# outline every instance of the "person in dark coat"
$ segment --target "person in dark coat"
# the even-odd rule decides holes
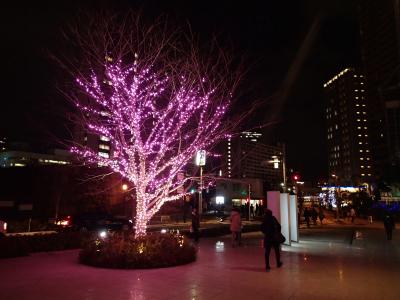
[[[315,208],[313,207],[311,211],[311,215],[313,222],[314,225],[317,225],[318,214]]]
[[[195,207],[192,211],[192,232],[195,243],[199,241],[199,234],[200,222],[198,213],[196,208]]]
[[[322,208],[321,209],[320,207],[319,212],[318,214],[321,225],[323,224],[323,219],[325,218]]]
[[[250,215],[253,219],[254,217],[254,206],[252,203],[250,206]]]
[[[307,206],[304,210],[304,218],[306,222],[307,226],[308,229],[310,226],[310,212],[307,208]]]
[[[266,271],[268,272],[270,270],[269,255],[270,257],[271,248],[274,248],[276,260],[276,263],[278,268],[282,266],[282,263],[280,259],[280,243],[276,239],[276,234],[281,232],[281,226],[277,220],[272,214],[272,210],[266,209],[263,221],[261,225],[261,231],[263,232],[264,236],[265,260]]]
[[[384,225],[386,232],[387,236],[387,240],[392,240],[392,232],[395,226],[394,220],[392,216],[390,214],[386,214],[386,215],[384,219]]]

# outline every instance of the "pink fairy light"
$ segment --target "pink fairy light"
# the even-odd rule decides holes
[[[225,138],[227,134],[222,127],[222,121],[228,108],[230,95],[226,100],[217,94],[219,85],[210,83],[205,76],[194,77],[189,74],[178,76],[169,75],[153,66],[141,65],[136,56],[132,65],[124,65],[120,62],[107,61],[104,66],[104,74],[98,75],[93,73],[87,78],[77,78],[76,82],[88,96],[89,103],[77,100],[77,108],[84,114],[85,126],[90,133],[107,137],[109,139],[113,155],[102,157],[95,151],[84,146],[71,148],[72,152],[83,158],[88,162],[105,166],[118,173],[133,185],[136,195],[136,216],[135,221],[136,237],[145,235],[148,222],[164,203],[182,198],[187,192],[179,193],[191,178],[178,179],[179,175],[192,160],[198,150],[210,149],[216,142]]]

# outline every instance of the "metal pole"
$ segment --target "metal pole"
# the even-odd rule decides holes
[[[285,144],[283,144],[283,151],[282,160],[283,176],[283,192],[286,192],[287,187],[286,170],[285,155],[286,157],[285,152]]]
[[[200,182],[199,199],[198,207],[199,213],[199,217],[202,213],[202,197],[203,181],[203,168],[204,167],[200,166]]]
[[[250,220],[250,213],[251,197],[251,184],[248,184],[248,196],[249,200],[248,205],[248,220]]]

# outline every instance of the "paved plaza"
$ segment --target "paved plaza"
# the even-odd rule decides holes
[[[101,269],[80,265],[77,260],[78,250],[34,254],[28,257],[0,260],[0,298],[9,300],[16,299],[59,300],[80,299],[95,300],[110,299],[279,299],[400,299],[400,234],[395,232],[393,241],[386,241],[383,230],[379,224],[374,226],[366,226],[352,227],[348,226],[301,229],[301,242],[290,247],[283,246],[283,267],[278,270],[272,262],[272,270],[267,274],[264,269],[263,250],[260,243],[262,236],[258,233],[244,234],[244,246],[237,248],[231,248],[229,237],[201,239],[198,249],[198,260],[188,265],[170,268],[147,270],[121,270]]]

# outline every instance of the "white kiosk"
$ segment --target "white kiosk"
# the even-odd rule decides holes
[[[287,193],[281,193],[278,191],[267,191],[267,208],[271,210],[273,214],[281,224],[281,233],[286,237],[285,245],[291,245],[291,242],[298,242],[299,238],[298,232],[297,203],[297,195],[290,195]]]

